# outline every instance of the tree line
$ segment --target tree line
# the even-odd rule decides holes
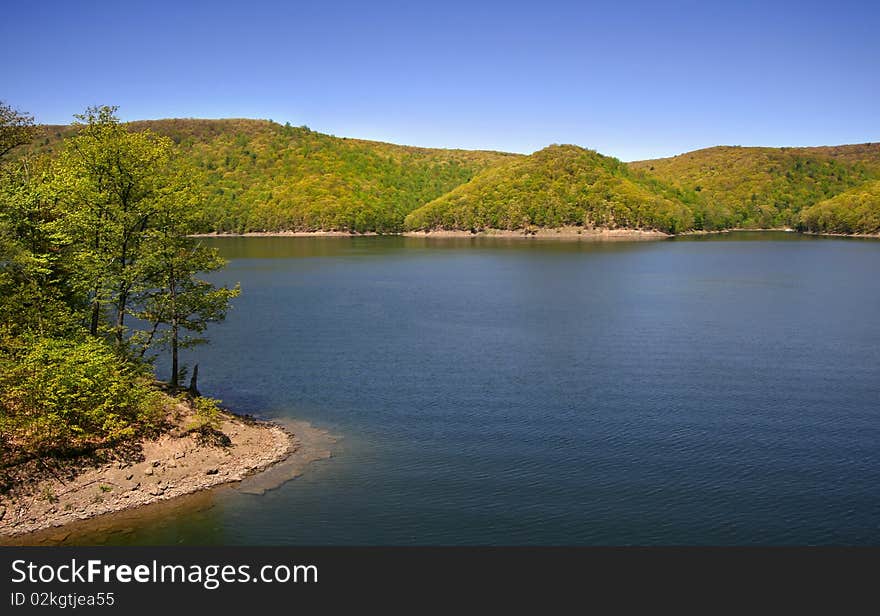
[[[392,233],[401,231],[406,214],[472,178],[478,171],[515,156],[504,153],[422,148],[336,137],[307,129],[260,120],[219,120],[174,119],[132,122],[128,126],[132,131],[149,130],[172,139],[180,152],[202,173],[205,191],[200,230],[221,232],[334,230],[339,231]],[[32,149],[39,151],[55,150],[64,137],[76,131],[68,127],[43,127]]]
[[[37,129],[32,117],[0,102],[0,446],[4,465],[28,455],[51,455],[103,446],[158,427],[164,419],[167,397],[160,394],[151,371],[155,362],[164,356],[170,365],[169,389],[179,390],[186,371],[179,360],[180,350],[199,343],[208,324],[222,320],[239,288],[217,287],[199,276],[225,266],[221,256],[189,235],[197,228],[206,198],[200,171],[176,149],[172,140],[150,131],[131,131],[119,121],[114,106],[91,107],[76,117],[73,133],[63,141],[57,156],[18,155],[33,139]]]

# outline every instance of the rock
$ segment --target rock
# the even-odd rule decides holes
[[[141,485],[139,481],[138,483],[131,488],[132,491],[134,491],[139,489]]]
[[[154,467],[159,467],[161,463],[159,460],[157,460],[152,463],[153,468]]]
[[[147,468],[144,473],[144,474],[148,476],[152,476],[154,473],[153,468]]]
[[[126,475],[126,479],[127,481],[131,481],[133,478],[133,473],[131,473]]]
[[[1,520],[5,517],[6,511],[6,507],[2,506],[0,506],[0,520]]]
[[[180,459],[184,458],[186,454],[184,451],[181,451],[174,454],[174,459]]]
[[[209,468],[206,472],[207,475],[214,475],[218,474],[219,470],[220,469],[214,468],[210,469]]]

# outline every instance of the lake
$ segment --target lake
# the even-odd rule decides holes
[[[214,280],[241,284],[242,292],[226,322],[209,330],[212,343],[193,352],[200,365],[200,388],[235,410],[263,417],[305,419],[342,437],[331,460],[314,463],[304,476],[259,496],[226,488],[171,509],[103,524],[102,530],[71,535],[72,542],[239,544],[880,544],[880,241],[818,238],[786,233],[733,233],[653,242],[589,242],[381,237],[343,238],[211,238],[231,264]]]

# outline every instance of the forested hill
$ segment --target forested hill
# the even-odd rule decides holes
[[[406,228],[414,230],[449,229],[522,229],[548,227],[579,226],[601,228],[643,228],[675,232],[693,227],[694,211],[689,205],[693,197],[656,179],[632,172],[627,165],[614,158],[572,145],[553,145],[528,156],[483,171],[470,182],[431,202],[406,217]]]
[[[201,210],[200,230],[226,232],[313,230],[393,233],[404,230],[508,228],[512,229],[567,226],[656,229],[671,232],[706,229],[796,227],[811,231],[878,232],[870,213],[879,208],[876,186],[868,183],[880,179],[880,143],[804,148],[718,146],[667,158],[627,163],[575,146],[552,146],[528,156],[488,151],[430,149],[338,137],[264,120],[231,119],[217,120],[171,119],[128,123],[130,130],[149,130],[170,137],[203,175],[208,200]],[[65,126],[43,126],[31,151],[53,152],[75,129]]]
[[[631,168],[643,174],[655,177],[684,191],[695,193],[698,202],[713,212],[712,227],[762,227],[797,226],[803,224],[800,213],[806,208],[880,177],[880,142],[853,145],[800,148],[779,148],[722,146],[699,150],[673,157],[629,163]]]
[[[209,197],[204,212],[203,230],[227,232],[294,230],[323,230],[396,232],[402,230],[404,217],[411,211],[466,182],[481,170],[516,156],[497,152],[419,148],[326,135],[308,129],[259,120],[228,119],[220,120],[172,119],[128,123],[129,128],[135,130],[148,129],[171,138],[204,171]],[[73,128],[64,126],[43,126],[33,149],[46,152],[55,151],[63,138],[72,134]]]
[[[804,210],[801,216],[802,229],[820,233],[851,234],[880,234],[880,179],[857,186],[845,192],[820,202]]]

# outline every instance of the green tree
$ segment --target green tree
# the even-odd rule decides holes
[[[36,456],[83,453],[162,427],[168,398],[157,390],[147,364],[132,351],[132,338],[150,348],[150,340],[171,346],[176,376],[178,349],[197,343],[209,322],[221,320],[238,289],[217,288],[195,276],[200,271],[214,271],[225,264],[218,255],[189,237],[204,205],[203,178],[194,167],[182,165],[172,140],[144,131],[132,133],[116,119],[113,107],[90,108],[81,117],[56,160],[12,151],[27,141],[29,118],[3,105],[0,109],[0,467]],[[147,316],[152,329],[126,336],[125,314]],[[100,335],[112,332],[112,343]]]
[[[135,435],[140,428],[153,427],[159,422],[164,410],[142,367],[122,360],[104,340],[89,338],[85,340],[42,338],[26,345],[0,345],[0,424],[0,444],[18,441],[17,450],[25,449],[24,454],[44,455],[59,451],[72,451],[108,445]]]
[[[158,192],[166,183],[173,145],[171,140],[148,131],[131,132],[115,117],[116,107],[90,107],[84,114],[76,116],[78,132],[66,141],[55,166],[54,189],[62,210],[57,231],[67,245],[78,274],[77,282],[81,292],[87,295],[90,308],[89,331],[93,336],[98,335],[107,308],[112,310],[111,326],[118,346],[123,342],[125,323],[131,297],[141,289],[144,275],[139,267],[142,243],[155,209]]]
[[[7,333],[19,335],[31,331],[45,335],[69,323],[70,315],[63,304],[65,292],[63,277],[58,275],[57,250],[45,228],[55,215],[54,207],[44,199],[41,189],[45,160],[41,157],[34,161],[27,156],[11,156],[15,148],[24,145],[34,134],[33,119],[28,115],[15,111],[7,105],[0,103],[0,325]]]
[[[0,163],[14,148],[30,143],[34,137],[35,129],[33,117],[29,115],[16,110],[0,100]]]
[[[225,317],[231,300],[239,294],[239,288],[218,287],[198,277],[199,273],[220,270],[227,264],[215,250],[205,246],[198,240],[189,236],[198,222],[198,205],[202,199],[201,191],[192,180],[194,171],[183,167],[163,189],[155,211],[153,224],[146,236],[143,267],[149,287],[140,297],[141,310],[136,314],[140,319],[150,324],[150,329],[137,335],[134,340],[141,343],[141,357],[153,346],[169,348],[171,356],[171,388],[178,388],[180,380],[179,349],[191,347],[205,341],[201,335],[210,323],[222,321]]]

